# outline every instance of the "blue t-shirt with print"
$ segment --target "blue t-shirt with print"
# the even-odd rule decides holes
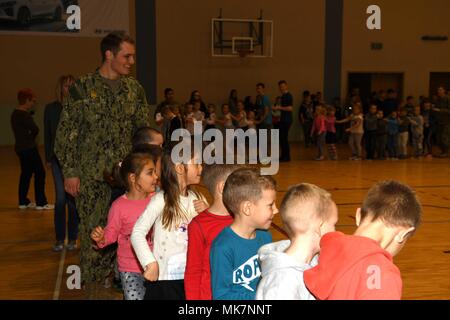
[[[210,253],[210,255],[212,295],[214,300],[255,300],[256,289],[260,279],[261,271],[257,253],[261,246],[272,242],[272,235],[267,231],[263,231],[257,230],[255,239],[245,239],[239,236],[230,227],[226,227],[213,241]]]

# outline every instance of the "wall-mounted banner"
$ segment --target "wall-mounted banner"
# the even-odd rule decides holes
[[[121,31],[129,33],[129,0],[0,0],[0,34],[24,34],[55,35],[89,37],[102,37],[106,34],[112,31]]]

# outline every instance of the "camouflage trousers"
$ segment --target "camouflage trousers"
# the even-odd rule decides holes
[[[441,149],[443,154],[444,152],[445,154],[449,152],[450,142],[450,124],[442,124],[438,126],[437,134],[436,134],[439,146]]]
[[[80,248],[80,259],[81,279],[83,283],[97,282],[102,281],[113,271],[116,250],[116,246],[109,246],[99,250],[93,247],[94,243],[90,237],[91,231],[97,226],[105,227],[107,223],[108,212],[110,206],[111,188],[107,183],[98,181],[86,181],[81,178],[80,194],[76,199],[76,203],[80,220],[79,228]]]

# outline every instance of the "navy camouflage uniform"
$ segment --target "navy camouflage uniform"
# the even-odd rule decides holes
[[[80,177],[80,195],[75,199],[80,218],[80,263],[82,282],[89,282],[103,281],[112,271],[115,253],[114,247],[97,250],[93,248],[90,233],[95,226],[106,226],[111,194],[111,188],[104,180],[104,172],[111,172],[113,165],[122,160],[131,149],[131,142],[132,136],[138,128],[150,125],[150,107],[147,102],[144,90],[137,80],[131,77],[123,76],[116,82],[117,86],[111,86],[102,78],[98,71],[82,77],[74,83],[69,90],[69,95],[64,102],[60,122],[58,127],[55,145],[55,153],[61,164],[65,178]]]

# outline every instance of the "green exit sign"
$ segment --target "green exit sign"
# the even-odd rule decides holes
[[[383,48],[383,44],[381,43],[371,43],[371,49],[374,50],[382,50]]]

